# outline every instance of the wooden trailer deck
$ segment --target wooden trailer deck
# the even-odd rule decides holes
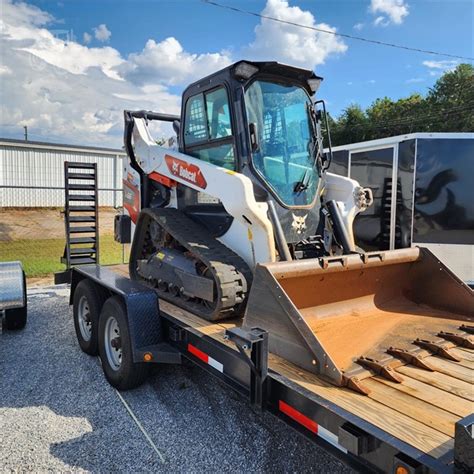
[[[427,356],[422,360],[428,363],[436,370],[430,371],[408,364],[399,366],[395,370],[404,380],[399,384],[378,376],[372,376],[362,381],[371,392],[366,396],[349,389],[335,386],[320,377],[304,370],[273,354],[269,355],[269,369],[285,377],[291,381],[369,422],[388,433],[436,459],[443,458],[443,463],[448,464],[452,458],[454,443],[454,426],[457,421],[473,413],[474,403],[474,350],[457,347],[448,350],[452,354],[459,358],[460,363],[435,356]],[[160,300],[160,310],[168,314],[197,331],[235,350],[235,345],[224,338],[225,330],[240,326],[241,320],[229,320],[216,323],[209,322],[165,301]],[[128,276],[128,269],[123,266],[118,266],[113,270]]]

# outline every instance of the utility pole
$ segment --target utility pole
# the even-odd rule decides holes
[[[22,127],[24,128],[24,140],[27,141],[28,141],[28,130],[27,126]]]

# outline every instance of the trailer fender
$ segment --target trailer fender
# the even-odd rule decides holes
[[[71,283],[70,304],[72,304],[75,290],[79,282],[86,278],[94,282],[103,291],[108,292],[110,297],[117,295],[122,299],[127,310],[127,318],[133,353],[133,362],[143,362],[145,353],[150,353],[154,360],[164,342],[163,330],[159,307],[159,299],[153,290],[116,273],[106,268],[98,266],[84,266],[72,269]]]

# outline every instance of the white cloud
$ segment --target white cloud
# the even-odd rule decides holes
[[[143,50],[139,53],[133,53],[128,56],[127,61],[116,68],[120,75],[131,82],[141,85],[148,83],[164,82],[171,85],[182,84],[194,80],[198,77],[202,77],[228,65],[232,62],[230,54],[224,51],[219,53],[193,54],[185,51],[179,41],[172,36],[158,43],[151,39],[147,41]]]
[[[409,13],[409,8],[405,0],[371,0],[371,4],[369,8],[372,13],[378,15],[374,22],[375,25],[386,26],[390,23],[401,24]]]
[[[12,135],[12,131],[28,124],[30,136],[35,139],[47,139],[64,142],[120,147],[122,143],[123,124],[122,120],[123,109],[148,109],[170,113],[180,113],[180,97],[171,93],[164,87],[152,90],[136,86],[122,79],[114,69],[125,61],[117,50],[109,47],[89,48],[72,41],[65,42],[53,36],[44,26],[55,20],[46,13],[30,5],[2,0],[0,48],[2,52],[2,75],[0,91],[0,135]]]
[[[426,79],[417,77],[418,78],[411,78],[405,81],[407,84],[420,83],[426,81],[424,80]]]
[[[421,64],[428,68],[428,72],[429,76],[433,77],[437,77],[441,76],[444,72],[452,71],[461,63],[457,60],[425,60]]]
[[[263,18],[255,29],[255,40],[243,51],[244,55],[250,59],[269,60],[276,60],[293,65],[312,69],[319,64],[323,64],[330,55],[345,53],[347,46],[339,37],[332,35],[281,23]],[[312,13],[296,6],[290,7],[287,0],[268,0],[262,14],[282,20],[336,32],[336,28],[324,23],[317,23]]]
[[[17,25],[18,27],[43,26],[53,22],[54,18],[53,16],[37,7],[26,3],[13,3],[9,0],[2,0],[1,3],[2,13],[0,23],[3,27],[3,23]]]
[[[91,33],[84,33],[81,44],[71,37],[59,38],[46,28],[59,22],[48,13],[35,6],[10,0],[0,0],[2,7],[0,22],[0,48],[2,52],[0,99],[0,135],[10,135],[12,130],[28,124],[30,135],[36,139],[120,147],[122,143],[123,109],[145,109],[174,114],[180,111],[180,96],[170,92],[171,86],[184,86],[231,63],[235,59],[229,51],[222,51],[197,54],[186,51],[176,37],[170,37],[160,41],[149,39],[142,50],[124,57],[116,49],[109,46],[91,47],[87,44],[93,39]],[[237,53],[239,58],[277,60],[307,68],[323,63],[331,55],[343,53],[348,48],[338,37],[262,20],[256,28],[254,41]],[[291,7],[285,0],[268,0],[264,13],[287,20],[336,31],[331,25],[317,24],[312,14],[297,7]],[[104,40],[110,38],[110,33],[105,25],[99,25],[94,31],[108,32],[98,36]]]
[[[382,26],[384,27],[389,25],[391,23],[383,16],[378,16],[373,22],[375,26]]]
[[[0,76],[5,75],[11,75],[12,73],[12,71],[8,66],[4,65],[0,65]]]
[[[95,38],[99,41],[101,42],[105,42],[109,41],[110,38],[112,33],[111,32],[107,27],[105,24],[101,24],[97,27],[93,28]]]
[[[354,24],[353,27],[355,30],[360,31],[364,28],[365,24],[361,22]]]
[[[426,60],[422,62],[422,64],[432,70],[437,70],[441,72],[453,70],[456,68],[459,63],[459,61],[455,60],[442,60],[438,61],[432,60]]]

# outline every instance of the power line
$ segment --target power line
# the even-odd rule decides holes
[[[394,48],[417,52],[427,54],[466,60],[470,61],[474,61],[474,58],[422,49],[375,40],[332,31],[307,25],[300,24],[293,22],[246,10],[241,9],[233,6],[221,4],[211,0],[200,0],[204,3],[224,9],[257,17],[293,26],[298,27],[345,38]]]

